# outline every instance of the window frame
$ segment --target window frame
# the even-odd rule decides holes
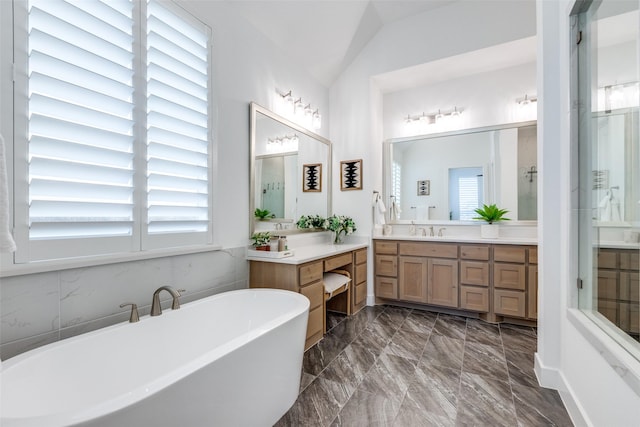
[[[9,165],[10,198],[13,202],[13,215],[14,233],[18,248],[11,261],[8,256],[1,257],[2,269],[0,277],[30,269],[29,265],[38,264],[37,271],[46,271],[77,266],[96,265],[125,260],[141,259],[207,251],[221,249],[215,242],[214,217],[214,191],[216,179],[217,144],[214,137],[213,56],[212,28],[172,1],[155,0],[162,6],[205,33],[207,41],[207,81],[208,199],[207,231],[196,233],[167,233],[151,235],[147,233],[146,132],[146,40],[147,3],[143,0],[133,0],[134,97],[134,183],[133,234],[128,236],[73,238],[38,241],[29,239],[29,203],[28,90],[28,1],[15,0],[1,11],[10,15],[5,21],[11,22],[13,31],[10,40],[3,40],[3,44],[13,48],[8,51],[3,48],[3,57],[13,64],[12,95],[8,117],[13,119],[12,137],[5,138],[6,152],[9,163],[12,159],[13,173]],[[3,122],[3,128],[10,125]]]

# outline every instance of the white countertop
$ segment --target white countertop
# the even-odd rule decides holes
[[[637,250],[640,249],[640,243],[633,243],[621,241],[596,241],[593,245],[600,248],[621,249],[633,249]]]
[[[251,256],[247,256],[247,261],[256,261],[296,265],[325,258],[363,248],[368,247],[368,243],[343,243],[341,244],[317,244],[293,248],[294,255],[286,258],[270,258]]]
[[[537,238],[521,237],[502,237],[495,239],[489,239],[477,237],[453,236],[444,236],[440,237],[432,236],[391,235],[386,236],[374,236],[373,240],[383,240],[422,241],[446,243],[473,243],[494,244],[517,245],[537,245]]]

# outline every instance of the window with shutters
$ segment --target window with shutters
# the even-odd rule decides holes
[[[210,28],[170,2],[155,0],[31,0],[15,3],[15,140],[15,233],[18,245],[17,262],[107,254],[211,243],[211,153]]]

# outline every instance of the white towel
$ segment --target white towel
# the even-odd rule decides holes
[[[381,197],[378,197],[375,203],[374,204],[374,224],[377,225],[383,225],[386,223],[385,220],[385,216],[386,208],[383,202]]]
[[[0,134],[0,252],[14,252],[16,248],[15,242],[12,236],[11,231],[9,217],[9,201],[8,182],[6,169],[5,152],[4,140]]]
[[[391,205],[390,214],[390,219],[391,221],[395,221],[399,220],[400,212],[400,210],[398,206],[395,201],[396,200],[393,200]]]

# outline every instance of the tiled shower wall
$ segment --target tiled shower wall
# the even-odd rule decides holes
[[[52,342],[128,320],[130,307],[118,308],[122,302],[132,302],[138,304],[141,316],[149,314],[153,291],[163,285],[170,285],[178,289],[186,289],[180,301],[184,303],[221,292],[248,287],[248,266],[245,247],[217,251],[136,261],[10,277],[0,278],[0,358],[4,360],[23,352]],[[170,295],[164,291],[161,296],[163,309],[170,306]]]

